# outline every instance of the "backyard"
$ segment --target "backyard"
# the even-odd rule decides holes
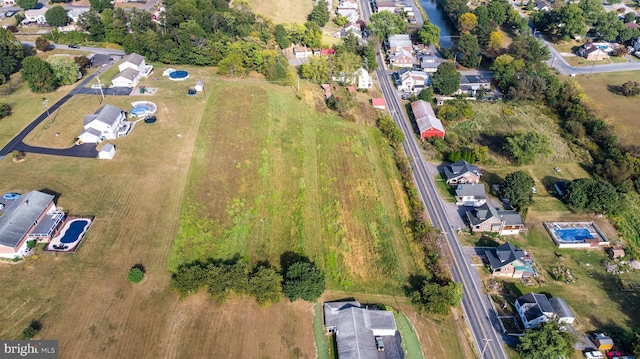
[[[307,17],[313,8],[314,2],[310,1],[303,1],[287,0],[283,1],[273,0],[250,0],[248,2],[253,12],[271,19],[275,24],[284,23],[292,23],[303,24],[307,21]]]

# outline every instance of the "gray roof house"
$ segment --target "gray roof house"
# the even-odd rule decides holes
[[[78,137],[79,141],[86,143],[98,143],[104,140],[115,139],[120,135],[128,131],[127,125],[125,123],[126,119],[126,115],[124,111],[117,107],[109,104],[107,104],[97,110],[94,114],[84,116],[84,130]]]
[[[515,307],[518,313],[521,318],[526,329],[535,328],[541,324],[555,318],[555,314],[554,309],[548,299],[544,294],[536,294],[531,292],[518,298],[515,303]]]
[[[454,185],[468,183],[479,183],[481,173],[478,167],[469,163],[464,160],[460,160],[444,167],[444,173],[445,179],[447,184]]]
[[[375,341],[375,336],[391,336],[396,335],[397,328],[395,322],[392,311],[374,310],[363,307],[358,301],[342,301],[340,302],[328,302],[324,303],[324,321],[328,332],[335,333],[338,353],[338,358],[345,359],[377,358],[378,354]]]
[[[484,184],[479,184],[472,183],[470,184],[460,184],[457,186],[455,198],[456,198],[456,205],[460,206],[477,207],[485,204],[487,199]]]
[[[140,79],[139,72],[131,68],[126,68],[117,74],[116,74],[112,80],[112,87],[126,87],[131,88],[135,87],[138,83]]]
[[[512,244],[508,242],[497,247],[485,251],[485,254],[489,263],[491,274],[497,276],[506,276],[516,278],[533,276],[535,272],[532,267],[533,260],[529,254],[525,251],[512,245]]]
[[[4,207],[0,212],[0,256],[7,258],[20,257],[27,253],[27,244],[28,239],[49,238],[64,217],[63,213],[58,211],[53,201],[55,196],[37,191],[32,191],[20,196],[15,200],[3,202]]]
[[[485,203],[471,211],[467,211],[466,213],[468,221],[471,226],[472,231],[477,232],[489,232],[498,233],[501,235],[513,235],[518,234],[522,231],[526,231],[526,227],[521,217],[516,211],[508,210],[498,210]]]
[[[397,52],[403,49],[409,52],[413,51],[413,44],[408,34],[399,34],[393,35],[388,36],[387,42],[388,52],[393,53]]]
[[[570,308],[566,302],[563,298],[550,298],[549,301],[554,310],[556,317],[557,321],[560,323],[572,324],[575,320],[575,316]]]

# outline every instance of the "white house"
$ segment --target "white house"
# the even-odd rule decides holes
[[[82,14],[89,11],[91,9],[88,7],[73,7],[72,9],[67,12],[67,16],[75,23],[77,23],[81,14]]]
[[[575,321],[575,317],[565,301],[561,298],[553,298],[549,299],[543,294],[536,294],[531,292],[518,298],[515,303],[515,307],[524,324],[525,329],[536,328],[541,324],[552,320],[556,320],[561,324],[571,324]]]
[[[456,190],[456,205],[461,206],[473,207],[477,207],[481,206],[486,203],[486,199],[487,199],[484,186],[483,184],[475,184],[459,184]]]
[[[78,137],[79,141],[86,143],[98,143],[107,140],[112,140],[118,138],[118,136],[126,134],[130,128],[130,124],[126,120],[126,115],[124,111],[113,105],[107,104],[96,111],[95,114],[85,115],[84,120],[84,130]]]
[[[64,218],[64,213],[58,211],[53,201],[55,196],[37,191],[31,191],[11,201],[3,201],[4,206],[0,211],[0,257],[8,258],[21,257],[28,253],[27,242],[33,240],[49,239],[58,226]]]
[[[399,34],[397,35],[390,35],[387,40],[386,44],[388,49],[388,53],[391,54],[395,53],[401,50],[404,50],[409,52],[413,52],[413,45],[410,38],[408,34]]]
[[[404,68],[395,73],[392,74],[392,77],[396,86],[400,91],[410,93],[418,93],[427,86],[429,80],[429,76],[426,72],[408,69],[409,68]]]
[[[427,55],[420,57],[420,66],[422,70],[426,72],[433,73],[437,71],[438,66],[442,63],[442,59],[438,57],[434,56],[425,56]]]
[[[294,47],[293,49],[293,53],[296,58],[308,58],[313,56],[313,52],[311,49],[304,47]]]
[[[388,11],[394,13],[396,12],[396,3],[394,2],[379,2],[377,5],[377,12],[379,13],[383,11]]]
[[[112,160],[115,155],[116,150],[114,145],[110,143],[106,143],[98,153],[98,159],[103,159]]]
[[[135,87],[138,83],[141,77],[147,77],[154,68],[150,65],[146,65],[144,57],[135,53],[131,53],[123,58],[118,67],[120,71],[112,80],[112,87]]]
[[[128,68],[123,71],[119,72],[112,80],[112,87],[127,87],[131,88],[136,87],[140,79],[139,73],[138,71]]]
[[[359,10],[359,6],[357,1],[343,0],[338,5],[336,9],[336,14],[344,16],[348,18],[350,22],[355,22],[360,19]]]
[[[371,89],[372,87],[372,79],[368,72],[363,68],[358,68],[360,69],[356,70],[355,74],[357,78],[357,88],[360,89]]]
[[[362,28],[360,24],[356,22],[348,22],[336,35],[337,37],[342,38],[346,37],[350,33],[352,33],[356,38],[361,39],[362,39]]]
[[[45,14],[48,9],[49,11],[49,7],[43,7],[39,9],[34,9],[26,10],[24,13],[25,19],[20,23],[24,24],[35,23],[42,24],[46,24]]]

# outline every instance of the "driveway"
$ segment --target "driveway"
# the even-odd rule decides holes
[[[401,345],[402,340],[400,334],[396,331],[395,336],[386,336],[380,337],[383,339],[384,345],[385,350],[382,352],[378,352],[378,359],[404,359],[404,352]]]
[[[452,228],[457,231],[463,230],[467,228],[464,218],[466,218],[466,212],[472,209],[472,207],[458,207],[455,203],[446,201],[442,201],[443,206]],[[431,178],[435,179],[438,178],[439,170],[438,166],[435,164],[427,161],[427,170]]]

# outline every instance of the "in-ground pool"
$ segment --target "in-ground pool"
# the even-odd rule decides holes
[[[157,107],[155,103],[148,101],[138,101],[131,103],[132,107],[129,113],[131,116],[138,117],[143,117],[155,114],[157,110]]]
[[[175,71],[174,71],[169,74],[169,78],[172,80],[184,80],[188,78],[189,77],[189,73],[187,71],[181,70],[177,70]]]
[[[145,115],[146,113],[150,111],[150,109],[146,106],[142,105],[138,105],[130,110],[130,114],[133,116],[137,116],[136,117]]]
[[[562,241],[569,242],[578,242],[583,241],[587,239],[591,239],[595,238],[591,233],[588,228],[583,227],[579,228],[555,228],[554,230],[558,237],[560,237]]]
[[[90,225],[91,221],[87,219],[75,219],[66,223],[64,227],[61,231],[62,234],[59,240],[60,243],[67,244],[74,243],[80,240]]]

